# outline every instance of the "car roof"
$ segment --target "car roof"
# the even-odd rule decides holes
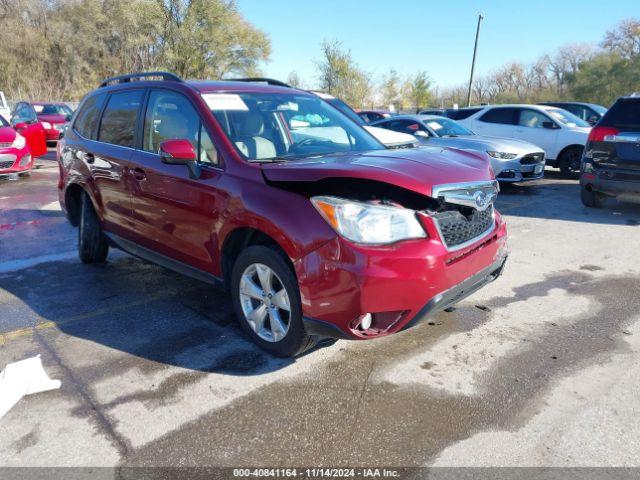
[[[216,81],[206,80],[204,81],[198,80],[184,82],[201,93],[222,92],[250,92],[281,93],[290,93],[295,92],[296,94],[309,95],[306,91],[293,88],[269,84],[260,82],[228,81],[222,80]],[[165,83],[163,82],[155,82],[158,83]]]

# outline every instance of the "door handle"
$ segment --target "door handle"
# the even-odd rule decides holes
[[[82,155],[82,159],[88,163],[91,164],[93,164],[95,160],[95,156],[91,153],[87,152],[84,152]]]
[[[135,179],[141,181],[145,179],[146,178],[146,174],[145,171],[140,168],[135,168],[132,170],[132,174]]]

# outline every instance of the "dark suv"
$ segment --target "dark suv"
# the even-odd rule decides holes
[[[182,273],[229,289],[241,325],[258,345],[278,355],[296,355],[313,345],[320,336],[366,340],[397,332],[413,320],[457,302],[498,276],[506,259],[506,226],[493,204],[498,188],[487,160],[478,154],[450,149],[388,150],[359,125],[314,94],[281,86],[229,81],[186,82],[169,73],[158,72],[110,78],[83,100],[58,146],[60,170],[59,199],[71,223],[78,227],[80,260],[88,263],[105,261],[110,245]]]
[[[618,99],[591,131],[585,148],[581,166],[581,176],[580,180],[582,202],[589,207],[601,207],[603,201],[607,196],[627,200],[636,201],[640,200],[640,98],[638,94]]]

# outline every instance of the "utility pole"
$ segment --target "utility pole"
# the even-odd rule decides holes
[[[473,80],[474,72],[476,57],[480,27],[481,22],[484,17],[480,12],[478,18],[477,28],[475,40],[472,63],[468,90],[467,101],[467,106],[470,107],[471,93]]]

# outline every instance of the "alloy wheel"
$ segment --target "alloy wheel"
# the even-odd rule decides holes
[[[245,269],[240,279],[239,288],[240,304],[247,323],[258,336],[268,342],[277,342],[284,338],[289,330],[291,314],[289,295],[281,280],[271,268],[261,263],[253,263]]]

